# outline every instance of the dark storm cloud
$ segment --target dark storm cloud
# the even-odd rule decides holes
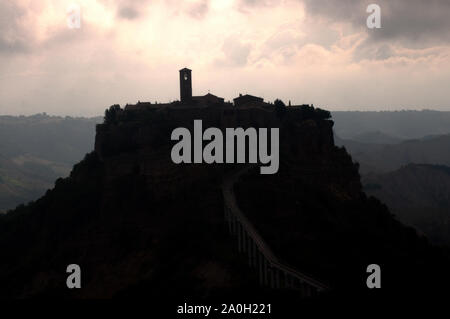
[[[305,5],[306,14],[310,17],[323,19],[325,23],[349,23],[354,29],[367,32],[369,37],[368,41],[396,43],[409,48],[424,48],[436,45],[450,43],[450,0],[338,0],[297,0]],[[381,8],[382,29],[369,30],[366,25],[366,21],[369,14],[366,10],[369,4],[378,4]],[[246,8],[252,8],[283,5],[283,0],[239,0],[239,6]],[[383,52],[381,56],[386,54],[386,46]]]
[[[342,0],[338,1],[330,0],[303,0],[307,13],[314,16],[320,16],[332,22],[340,22],[349,23],[354,27],[358,29],[366,29],[369,35],[370,41],[382,41],[397,42],[401,44],[412,48],[432,46],[437,44],[450,43],[450,21],[449,17],[450,9],[450,0],[430,0],[426,1],[420,0]],[[382,29],[368,30],[366,26],[366,20],[369,14],[366,11],[367,6],[372,3],[378,4],[381,8],[381,17]]]
[[[24,17],[26,13],[25,9],[20,7],[13,2],[2,2],[0,4],[0,53],[6,54],[10,53],[10,54],[26,52],[30,49],[31,41],[30,31],[21,25],[21,21]]]

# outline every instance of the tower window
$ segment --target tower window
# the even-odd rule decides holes
[[[185,72],[184,77],[185,82],[187,79],[188,81],[188,76]]]

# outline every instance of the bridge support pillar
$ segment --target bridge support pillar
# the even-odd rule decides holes
[[[245,227],[242,227],[242,231],[243,245],[242,244],[243,252],[246,253],[247,251],[247,240],[248,242],[247,234],[244,228]]]
[[[241,229],[241,225],[238,223],[236,223],[237,229],[236,228],[237,233],[238,245],[238,251],[241,252],[242,250],[241,245],[242,247]]]
[[[262,254],[258,249],[257,253],[258,265],[259,281],[261,286],[265,285],[264,284],[263,263],[263,256]]]
[[[229,219],[230,227],[230,233],[232,237],[233,235],[233,226],[234,220],[234,216],[230,211],[230,221]]]
[[[276,288],[279,288],[277,289],[281,288],[280,277],[280,273],[279,269],[275,269],[275,274]]]
[[[276,285],[275,284],[275,275],[274,277],[275,273],[274,268],[273,269],[270,265],[269,269],[270,279],[270,288],[274,289]]]
[[[264,257],[263,261],[264,273],[264,284],[266,287],[269,283],[268,278],[268,268],[267,261]]]
[[[287,288],[292,288],[291,285],[291,276],[285,272],[284,275],[284,287]]]
[[[252,256],[252,250],[253,242],[249,235],[248,238],[248,242],[247,240],[248,244],[247,246],[248,262],[250,267],[254,266],[253,265]]]
[[[226,207],[227,211],[227,222],[230,235],[232,235],[232,216],[231,211],[227,208]]]
[[[257,247],[254,241],[252,241],[252,263],[254,268],[256,268],[258,266],[257,263]]]

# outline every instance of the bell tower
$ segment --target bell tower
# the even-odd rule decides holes
[[[186,68],[179,70],[180,74],[180,99],[183,104],[192,100],[192,85],[191,70],[187,68]]]

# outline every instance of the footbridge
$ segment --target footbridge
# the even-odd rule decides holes
[[[326,285],[320,282],[279,260],[252,224],[243,213],[238,206],[234,191],[234,185],[241,175],[247,172],[253,166],[248,166],[236,171],[224,179],[222,185],[222,189],[224,200],[224,214],[227,227],[231,235],[237,239],[238,249],[240,253],[247,255],[249,266],[255,269],[258,273],[260,286],[282,289],[285,288],[299,290],[304,297],[316,295],[328,289]]]

